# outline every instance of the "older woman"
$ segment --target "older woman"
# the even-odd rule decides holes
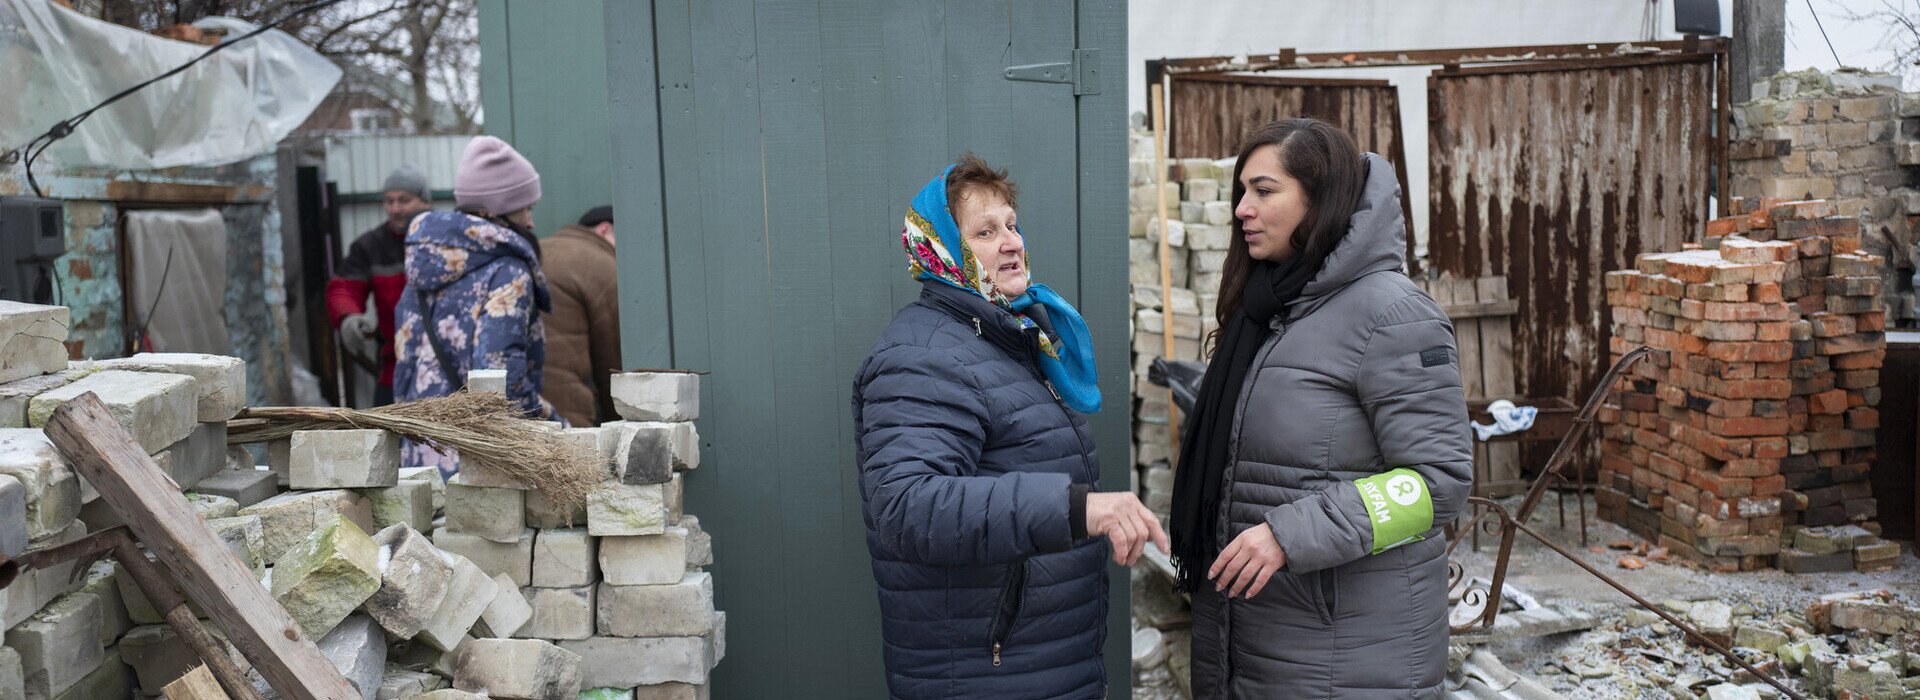
[[[889,689],[898,698],[1101,698],[1107,696],[1101,650],[1107,612],[1105,559],[1131,566],[1148,540],[1167,546],[1158,522],[1131,493],[1090,493],[1100,472],[1085,418],[1100,407],[1089,334],[1075,309],[1043,285],[1032,284],[1015,209],[1017,189],[1005,175],[969,153],[922,189],[913,201],[902,235],[912,274],[923,282],[921,298],[898,312],[857,374],[852,400],[869,548],[879,592]]]

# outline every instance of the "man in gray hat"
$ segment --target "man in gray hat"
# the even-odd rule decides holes
[[[394,309],[406,285],[404,240],[410,223],[415,217],[431,209],[429,189],[425,173],[408,163],[397,168],[385,180],[383,198],[387,221],[360,235],[353,243],[326,288],[326,300],[330,318],[350,348],[372,339],[378,343],[379,380],[376,388],[375,405],[385,405],[393,401],[392,381],[395,361],[393,338],[395,330]],[[373,307],[368,309],[366,301],[371,292]]]

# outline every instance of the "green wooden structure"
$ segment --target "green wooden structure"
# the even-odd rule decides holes
[[[1105,489],[1127,488],[1129,427],[1124,0],[813,2],[770,0],[642,0],[551,2],[482,0],[483,80],[488,131],[510,138],[541,167],[550,202],[561,185],[608,172],[619,225],[624,362],[629,366],[704,370],[701,425],[704,465],[687,479],[688,507],[715,536],[717,602],[728,614],[728,651],[711,688],[716,698],[884,698],[877,602],[865,542],[848,404],[852,377],[872,342],[897,309],[917,297],[898,239],[907,202],[918,188],[965,149],[1009,169],[1021,186],[1020,211],[1035,276],[1078,304],[1094,333],[1107,409],[1094,418]],[[1129,696],[1128,572],[1111,566],[1110,630],[1106,652],[1113,697]],[[560,164],[573,172],[549,176],[549,162],[596,149],[601,157]],[[605,117],[583,113],[594,89],[604,90]],[[600,48],[582,30],[604,31]],[[604,68],[581,63],[603,53]]]
[[[536,231],[545,236],[578,219],[587,209],[611,202],[609,113],[607,107],[607,70],[601,0],[566,0],[562,2],[479,0],[482,59],[483,132],[506,140],[531,161],[541,175],[542,198],[535,211]]]

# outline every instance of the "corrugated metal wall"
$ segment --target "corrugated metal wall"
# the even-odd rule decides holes
[[[1437,73],[1430,79],[1431,159],[1430,263],[1437,272],[1459,278],[1505,275],[1520,306],[1513,340],[1519,392],[1527,396],[1559,396],[1581,401],[1607,368],[1609,330],[1602,278],[1607,271],[1627,268],[1641,251],[1678,249],[1707,219],[1714,89],[1712,56],[1676,60],[1588,62],[1578,65],[1473,68]]]
[[[403,164],[413,164],[427,174],[429,189],[439,192],[451,192],[460,156],[472,137],[463,135],[426,135],[422,136],[365,136],[328,138],[326,145],[325,173],[344,200],[339,208],[343,246],[351,244],[353,238],[385,221],[385,214],[380,201],[354,201],[356,195],[379,197],[388,173]],[[433,201],[435,209],[450,209],[454,204],[449,197]]]

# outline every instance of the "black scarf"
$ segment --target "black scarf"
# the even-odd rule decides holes
[[[1295,255],[1280,263],[1256,261],[1247,279],[1240,313],[1223,328],[1219,343],[1208,366],[1191,414],[1186,418],[1174,488],[1170,528],[1173,561],[1183,589],[1192,592],[1205,582],[1205,572],[1219,552],[1215,534],[1232,436],[1232,425],[1243,385],[1257,353],[1273,331],[1268,323],[1299,296],[1309,280],[1320,270],[1322,260],[1305,261],[1306,255]]]

